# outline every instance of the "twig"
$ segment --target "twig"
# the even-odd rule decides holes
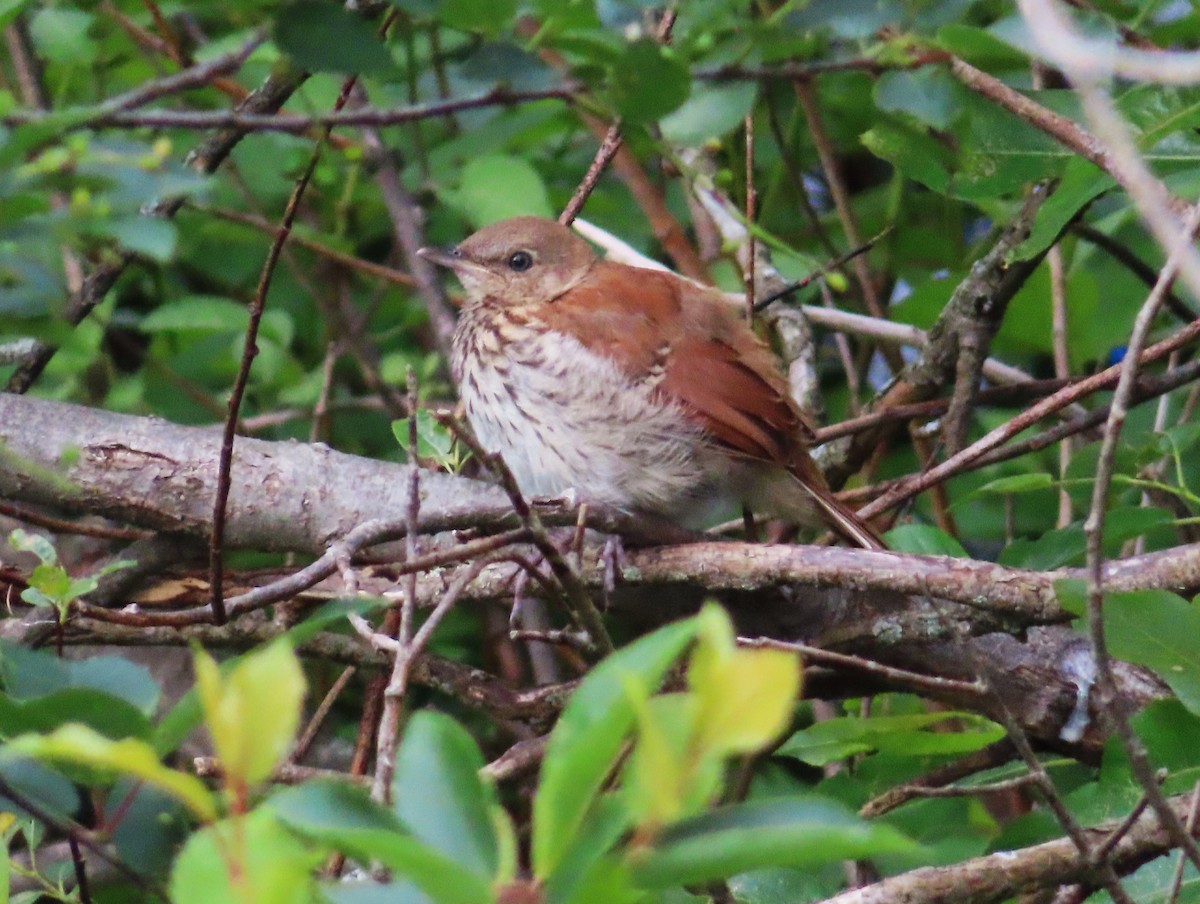
[[[1139,258],[1132,250],[1104,232],[1084,223],[1074,223],[1070,229],[1074,234],[1100,249],[1126,268],[1150,289],[1158,280],[1158,270]],[[1178,320],[1184,323],[1190,322],[1197,315],[1191,309],[1187,302],[1172,289],[1164,295],[1164,305]]]
[[[436,415],[437,420],[453,432],[475,454],[476,458],[498,477],[511,502],[515,512],[529,531],[530,539],[547,562],[563,590],[571,613],[588,633],[599,652],[603,655],[613,652],[614,647],[594,602],[578,574],[561,552],[549,539],[539,515],[531,508],[521,492],[513,475],[501,458],[484,450],[471,433],[454,416]]]
[[[749,112],[744,118],[745,145],[744,149],[745,161],[745,209],[744,213],[747,238],[747,256],[745,288],[745,315],[748,322],[752,322],[757,306],[756,278],[757,252],[755,230],[757,199],[754,177],[754,130],[753,115]]]
[[[1012,743],[1008,738],[1004,738],[906,783],[896,786],[869,800],[859,808],[859,815],[866,819],[877,818],[895,809],[915,797],[917,789],[925,789],[941,787],[960,780],[978,772],[997,767],[1011,759],[1014,751]]]
[[[824,264],[800,280],[790,284],[755,302],[754,312],[759,313],[773,303],[801,289],[822,278],[834,270],[839,270],[847,263],[870,250],[880,241],[892,232],[894,227],[888,226],[884,230],[860,245],[842,254],[835,259]],[[804,306],[804,310],[814,321],[818,321],[820,317],[813,317],[811,311],[820,309],[813,306]],[[890,323],[891,321],[863,317],[882,323]]]
[[[105,840],[95,832],[66,817],[59,818],[53,815],[10,783],[7,779],[0,777],[0,794],[47,826],[60,832],[112,866],[137,888],[165,902],[170,900],[166,890],[158,882],[134,869],[120,858],[109,851]]]
[[[353,666],[346,666],[333,683],[315,710],[308,723],[300,735],[289,757],[290,763],[296,763],[304,757],[316,737],[326,718],[339,697],[358,670]]]
[[[413,624],[416,606],[416,573],[412,572],[402,578],[400,615],[396,633],[393,665],[391,675],[383,693],[383,705],[376,735],[375,772],[371,788],[371,798],[380,803],[389,803],[399,735],[401,706],[407,690],[409,669],[413,655],[420,650],[413,635]],[[410,562],[417,558],[417,541],[420,511],[420,469],[418,457],[418,394],[414,369],[410,367],[407,372],[408,441],[411,470],[406,514],[405,559]],[[447,592],[437,610],[451,606],[458,595]],[[434,611],[427,623],[436,624]]]
[[[196,130],[231,129],[241,132],[268,132],[305,133],[314,128],[335,128],[340,126],[383,127],[443,116],[456,112],[493,106],[505,106],[544,100],[573,101],[574,85],[541,90],[517,91],[499,87],[480,95],[393,109],[366,108],[305,116],[293,114],[267,115],[234,111],[125,111],[99,112],[94,116],[64,125],[64,131],[101,128],[175,128]],[[9,126],[36,124],[47,118],[47,114],[18,111],[0,116],[0,123]]]
[[[225,422],[218,468],[216,497],[213,509],[213,520],[209,543],[211,603],[214,621],[219,625],[227,620],[223,586],[224,577],[223,550],[225,517],[232,480],[231,474],[233,451],[240,407],[248,382],[251,365],[258,352],[257,335],[274,271],[289,235],[303,196],[319,161],[324,143],[323,139],[314,146],[305,170],[296,182],[262,269],[256,291],[249,307],[249,314],[240,364],[228,402],[228,414]],[[346,85],[335,104],[339,110],[348,97],[349,85]]]
[[[578,215],[594,189],[605,169],[622,146],[623,141],[620,130],[621,123],[618,118],[610,126],[601,142],[597,153],[580,184],[557,220],[564,225],[570,225]]]
[[[920,475],[905,481],[858,512],[860,517],[869,518],[902,503],[961,469],[963,465],[978,459],[1044,418],[1093,393],[1113,386],[1117,383],[1122,365],[1113,365],[1105,370],[1070,385],[1037,403],[1002,425],[994,429],[966,448]],[[1140,363],[1145,364],[1160,360],[1176,349],[1181,348],[1200,338],[1200,320],[1196,320],[1167,338],[1145,349],[1140,356]]]
[[[1087,542],[1088,606],[1088,631],[1096,667],[1097,683],[1109,702],[1107,713],[1129,757],[1132,770],[1167,831],[1191,862],[1200,870],[1200,849],[1178,816],[1169,806],[1156,780],[1144,746],[1130,725],[1125,701],[1121,698],[1112,671],[1112,664],[1104,634],[1103,611],[1105,589],[1103,540],[1106,510],[1111,487],[1117,446],[1128,410],[1143,347],[1166,290],[1175,276],[1200,224],[1200,205],[1196,205],[1175,239],[1158,282],[1138,312],[1128,343],[1127,355],[1119,366],[1120,374],[1110,407],[1096,467],[1090,511],[1083,526]]]
[[[548,734],[522,740],[516,743],[495,760],[485,766],[482,771],[484,775],[498,782],[520,777],[533,771],[542,760],[549,738]]]
[[[890,666],[871,660],[797,642],[784,641],[761,637],[757,638],[739,637],[738,644],[752,648],[766,648],[794,652],[814,662],[836,667],[849,668],[867,673],[918,691],[950,692],[967,696],[978,696],[984,693],[986,687],[978,682],[968,682],[926,675]]]

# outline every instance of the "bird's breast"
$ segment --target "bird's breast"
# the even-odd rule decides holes
[[[536,318],[516,310],[479,308],[463,311],[453,343],[452,367],[472,429],[485,448],[501,454],[525,494],[551,497],[573,489],[589,499],[625,509],[672,513],[682,501],[703,492],[710,483],[711,453],[704,438],[680,407],[656,394],[652,381],[623,373],[615,361],[589,349],[573,336],[552,330]]]

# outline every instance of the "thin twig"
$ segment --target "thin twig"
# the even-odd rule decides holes
[[[396,646],[391,676],[383,694],[383,706],[376,737],[375,772],[371,790],[372,799],[380,803],[389,803],[399,735],[400,712],[408,684],[408,671],[413,656],[419,649],[413,633],[416,604],[416,572],[411,572],[402,579],[400,616],[395,639]],[[420,510],[420,469],[418,455],[418,395],[415,372],[410,366],[407,373],[408,441],[411,469],[406,513],[405,556],[407,561],[416,560]],[[443,598],[447,607],[453,603],[454,598],[448,592]],[[435,623],[432,614],[429,621]]]
[[[1121,365],[1113,365],[1107,369],[1066,387],[1032,406],[933,468],[902,482],[886,494],[859,511],[859,517],[869,518],[902,503],[960,470],[965,465],[980,458],[1039,421],[1092,394],[1116,385],[1121,372]],[[1174,350],[1186,346],[1200,337],[1200,320],[1197,320],[1165,339],[1145,349],[1139,356],[1141,364],[1151,363],[1166,357]]]
[[[234,129],[245,132],[270,132],[305,133],[314,128],[333,128],[341,126],[383,127],[443,116],[456,112],[493,106],[507,106],[543,100],[574,101],[574,85],[541,90],[519,91],[499,87],[477,96],[391,109],[363,108],[350,111],[308,115],[285,114],[271,115],[234,111],[124,111],[100,112],[63,126],[63,131],[102,128],[174,128],[195,130]],[[16,111],[0,116],[0,123],[9,126],[36,124],[45,119],[47,114]]]
[[[218,468],[216,497],[213,509],[213,520],[209,543],[211,604],[215,624],[223,624],[227,618],[223,588],[224,574],[223,553],[225,517],[232,480],[232,459],[240,406],[248,383],[251,365],[258,352],[257,335],[274,271],[289,235],[302,198],[320,159],[324,143],[323,139],[315,144],[305,170],[296,182],[261,272],[257,288],[250,305],[241,361],[228,402],[228,413],[224,427]],[[347,83],[336,103],[336,109],[340,109],[350,95]]]
[[[621,123],[619,118],[613,121],[601,142],[596,155],[576,190],[557,220],[564,225],[570,225],[578,215],[610,162],[622,146],[623,141],[620,130]]]
[[[0,777],[0,794],[49,827],[74,840],[93,854],[111,865],[123,876],[142,891],[166,902],[170,900],[166,889],[153,879],[137,871],[109,850],[107,841],[97,833],[66,817],[57,817],[11,784],[7,779]]]
[[[590,635],[599,652],[605,656],[614,650],[614,646],[588,590],[571,564],[550,540],[537,512],[529,506],[510,470],[500,457],[487,452],[467,429],[453,416],[435,414],[436,419],[453,432],[500,481],[512,504],[514,510],[528,530],[531,540],[545,559],[562,588],[571,613]]]
[[[1088,630],[1096,667],[1097,683],[1109,702],[1107,713],[1129,757],[1131,768],[1168,833],[1195,866],[1200,870],[1200,848],[1176,813],[1169,806],[1156,780],[1144,746],[1130,725],[1126,701],[1121,698],[1112,670],[1112,663],[1104,633],[1103,610],[1105,589],[1103,538],[1108,500],[1112,482],[1117,447],[1133,392],[1142,351],[1165,292],[1175,276],[1200,224],[1200,204],[1193,207],[1181,231],[1176,237],[1158,282],[1138,312],[1127,346],[1127,355],[1119,366],[1120,374],[1110,407],[1096,467],[1090,511],[1084,525],[1088,581]]]
[[[981,683],[963,681],[926,675],[890,666],[871,660],[797,642],[782,641],[763,637],[756,638],[738,637],[738,644],[752,648],[766,648],[794,652],[814,662],[861,671],[914,689],[944,693],[949,692],[973,697],[983,695],[985,688]]]

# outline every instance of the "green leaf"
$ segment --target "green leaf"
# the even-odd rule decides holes
[[[621,859],[613,851],[621,837],[628,831],[630,821],[623,795],[612,794],[599,798],[553,871],[544,881],[546,904],[580,904],[618,900],[618,891],[629,884],[621,865]]]
[[[1200,714],[1200,613],[1195,605],[1170,592],[1157,590],[1105,594],[1103,610],[1105,636],[1112,655],[1150,668],[1171,687],[1183,705],[1194,714]]]
[[[112,237],[123,248],[159,263],[165,263],[173,257],[178,239],[178,229],[171,221],[149,216],[133,216],[102,222],[99,230],[102,234]]]
[[[294,648],[298,649],[332,625],[343,625],[348,614],[367,615],[378,610],[394,605],[393,601],[380,597],[357,596],[350,598],[335,598],[305,615],[304,620],[290,628],[279,637],[284,639]]]
[[[340,5],[307,0],[299,0],[280,9],[276,22],[274,38],[281,50],[289,55],[300,68],[310,71],[355,74],[382,73],[393,69],[394,65],[389,53],[381,44],[373,28],[360,17],[343,9]]]
[[[877,107],[886,112],[907,114],[924,124],[937,129],[947,129],[961,112],[961,105],[958,99],[960,88],[946,70],[938,67],[926,67],[918,70],[896,70],[885,72],[880,76],[874,88],[874,97]]]
[[[57,818],[72,818],[78,813],[81,804],[79,787],[67,778],[61,771],[51,768],[35,759],[23,757],[0,757],[0,776],[4,783],[26,799],[36,801],[43,811]],[[17,814],[22,819],[36,818],[13,801],[0,795],[0,810]]]
[[[248,312],[245,306],[224,297],[194,295],[180,298],[148,314],[139,325],[140,329],[148,333],[174,331],[188,332],[192,331],[235,334],[244,332],[248,322]]]
[[[982,28],[955,23],[943,26],[937,32],[937,41],[942,48],[962,58],[976,67],[1001,70],[1029,66],[1028,56],[1009,43],[999,38]]]
[[[11,531],[8,537],[9,544],[16,550],[20,552],[30,552],[37,556],[43,564],[50,565],[57,563],[57,554],[52,543],[42,535],[30,533],[19,528]]]
[[[173,904],[227,904],[244,901],[259,904],[296,904],[313,900],[314,884],[311,871],[322,859],[322,852],[311,848],[286,830],[269,810],[262,809],[209,826],[194,834],[185,845],[173,867],[170,882],[170,893]]]
[[[711,140],[720,138],[741,125],[752,108],[757,96],[758,86],[753,82],[742,82],[726,85],[706,85],[704,90],[692,94],[680,107],[661,119],[659,124],[662,135],[668,142],[687,147],[699,146]]]
[[[1131,720],[1134,729],[1145,744],[1155,766],[1175,772],[1200,766],[1200,717],[1188,711],[1178,699],[1154,700],[1140,710]]]
[[[52,61],[67,64],[86,64],[95,56],[95,44],[87,35],[95,19],[92,14],[80,9],[61,8],[42,8],[33,15],[30,22],[30,31],[40,55]]]
[[[631,692],[646,698],[655,690],[668,669],[695,635],[696,620],[686,620],[666,627],[637,640],[606,658],[585,678],[562,713],[547,746],[538,793],[533,806],[532,860],[536,877],[544,878],[554,870],[580,829],[596,795],[613,768],[636,717],[630,698]]]
[[[226,675],[221,675],[215,660],[201,651],[197,652],[194,662],[197,686],[207,725],[225,776],[232,783],[253,785],[266,779],[290,747],[299,723],[300,709],[305,693],[305,680],[294,652],[286,642],[277,640],[262,648],[244,655]]]
[[[877,751],[919,757],[935,754],[963,754],[982,748],[1004,736],[1003,729],[986,719],[970,712],[944,712],[864,718],[848,717],[825,720],[797,732],[775,752],[779,756],[791,756],[817,767],[854,755]],[[926,730],[948,720],[961,720],[967,727],[958,731],[932,731]]]
[[[159,689],[148,669],[118,655],[101,655],[82,660],[65,660],[46,652],[28,649],[11,643],[0,642],[0,663],[5,689],[11,697],[20,700],[30,700],[68,689],[82,689],[97,691],[126,702],[148,717],[154,713],[159,699]]]
[[[133,776],[159,788],[182,802],[201,820],[213,820],[217,814],[212,795],[198,778],[164,767],[150,744],[134,739],[111,741],[86,726],[68,724],[47,735],[25,735],[14,739],[0,749],[0,756],[6,760],[12,757],[29,757]]]
[[[330,779],[316,779],[300,785],[284,788],[271,795],[266,804],[286,824],[304,834],[336,844],[342,836],[357,833],[382,831],[408,835],[406,828],[392,812],[372,800],[364,789],[347,781],[337,781]]]
[[[1070,525],[1064,528],[1051,530],[1036,539],[1018,539],[1008,545],[997,557],[1001,565],[1039,570],[1052,570],[1082,561],[1086,550],[1086,538],[1080,525]]]
[[[629,124],[642,124],[655,121],[677,109],[687,100],[691,88],[689,71],[670,49],[662,46],[652,39],[642,39],[629,45],[611,70],[606,83],[611,101],[618,114]]]
[[[83,724],[109,738],[135,737],[148,740],[152,732],[146,715],[126,701],[113,695],[85,688],[68,688],[47,695],[24,701],[15,700],[6,695],[0,695],[0,736],[10,737],[29,732],[47,732],[67,722]]]
[[[498,846],[494,828],[494,814],[499,806],[493,787],[479,776],[485,762],[472,736],[448,715],[428,711],[415,713],[407,725],[402,743],[397,753],[392,795],[395,813],[416,837],[485,881],[498,873]]]
[[[1054,478],[1047,472],[1035,472],[1009,476],[990,481],[979,488],[976,492],[997,495],[1006,495],[1045,490],[1054,486],[1055,482]]]
[[[1054,587],[1057,601],[1064,610],[1078,616],[1085,614],[1087,607],[1087,583],[1081,579],[1060,579],[1054,583]]]
[[[552,217],[553,213],[545,185],[537,170],[526,160],[506,155],[488,155],[470,160],[462,170],[460,187],[455,196],[456,203],[475,224],[484,225],[514,216],[529,215]]]
[[[1038,210],[1033,227],[1028,237],[1009,254],[1008,261],[1012,262],[1031,259],[1044,250],[1053,242],[1067,225],[1078,216],[1080,211],[1100,195],[1114,187],[1116,183],[1112,177],[1103,173],[1092,163],[1082,158],[1074,158],[1068,162],[1062,177],[1054,191]]]
[[[492,899],[488,883],[407,833],[394,814],[371,801],[364,790],[345,782],[314,781],[274,794],[266,805],[286,824],[295,831],[367,862],[375,861],[392,870],[396,878],[409,879],[438,904],[474,904]]]
[[[29,4],[30,0],[0,0],[0,28],[8,26],[22,11],[25,7]]]
[[[631,854],[633,877],[638,883],[655,888],[713,880],[768,866],[814,867],[840,860],[853,860],[914,850],[915,845],[891,826],[869,823],[833,801],[812,796],[755,801],[715,810],[668,828],[651,848]]]
[[[476,0],[439,0],[438,19],[449,27],[465,31],[480,32],[489,37],[495,37],[511,26],[519,5],[517,0],[489,0],[485,3],[481,3]]]
[[[888,548],[898,552],[927,555],[941,555],[964,558],[970,558],[958,540],[940,529],[931,525],[911,524],[902,524],[887,532],[886,537]]]
[[[906,175],[938,193],[947,193],[951,182],[951,174],[955,164],[953,153],[942,144],[922,130],[893,118],[883,118],[859,137],[863,146],[880,158],[889,162]]]
[[[453,471],[459,463],[458,458],[455,454],[455,438],[453,433],[445,426],[436,420],[428,409],[419,409],[416,415],[417,421],[417,443],[416,456],[434,461],[439,465]],[[401,418],[392,422],[392,432],[411,462],[414,454],[409,443],[409,418]]]

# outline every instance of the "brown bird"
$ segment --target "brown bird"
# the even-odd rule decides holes
[[[742,505],[807,524],[821,519],[850,542],[872,550],[885,548],[875,531],[834,497],[808,451],[814,432],[791,398],[775,357],[722,295],[676,275],[597,259],[587,243],[564,225],[536,217],[519,217],[484,227],[451,250],[421,249],[424,258],[455,271],[468,296],[454,335],[451,366],[471,426],[482,446],[501,455],[526,495],[555,496],[574,490],[587,499],[630,512],[664,516],[682,525],[699,526]]]

